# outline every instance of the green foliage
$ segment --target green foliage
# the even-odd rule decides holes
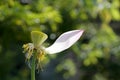
[[[81,39],[73,46],[70,49],[58,54],[50,56],[48,54],[46,58],[43,62],[43,72],[41,71],[36,75],[37,80],[89,80],[119,80],[120,72],[120,36],[119,37],[120,31],[119,33],[120,29],[119,27],[120,23],[120,13],[119,8],[120,10],[119,0],[51,0],[25,0],[27,1],[31,1],[27,4],[23,2],[19,2],[24,0],[3,0],[1,1],[0,2],[0,80],[29,80],[30,78],[30,74],[29,69],[26,65],[30,65],[25,62],[24,55],[22,52],[22,45],[25,43],[31,42],[30,37],[30,32],[33,30],[42,31],[48,34],[48,44],[44,44],[46,45],[46,47],[53,43],[58,36],[64,32],[69,30],[76,29],[84,29],[85,31]]]
[[[64,72],[63,75],[64,79],[67,79],[72,76],[75,75],[76,71],[75,65],[73,61],[70,59],[65,59],[67,60],[63,60],[63,62],[59,63],[61,64],[58,64],[56,68],[57,72]],[[67,64],[66,65],[66,63],[67,63]]]

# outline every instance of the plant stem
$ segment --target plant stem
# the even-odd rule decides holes
[[[35,56],[33,55],[31,67],[31,80],[35,80]]]

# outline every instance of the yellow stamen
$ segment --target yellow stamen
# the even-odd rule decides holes
[[[32,43],[27,43],[29,44],[24,44],[23,46],[24,50],[23,53],[26,53],[26,58],[28,61],[31,57],[33,52],[34,46],[33,47]]]
[[[42,68],[41,61],[43,61],[45,57],[45,53],[44,50],[40,50],[36,51],[38,52],[36,56],[37,56],[37,62],[38,60],[37,67],[38,71],[40,67],[41,70],[44,70]]]
[[[45,56],[45,52],[43,50],[39,50],[39,52],[37,56],[38,62],[42,61],[43,60]]]

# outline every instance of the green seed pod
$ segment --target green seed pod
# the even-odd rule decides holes
[[[31,38],[35,48],[38,48],[48,37],[45,33],[38,31],[32,31],[31,34]]]

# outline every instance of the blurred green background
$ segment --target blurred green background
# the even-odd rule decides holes
[[[47,55],[45,59],[42,63],[43,71],[36,71],[36,80],[119,80],[120,78],[120,0],[0,0],[0,80],[30,80],[30,70],[28,67],[29,63],[25,62],[25,55],[23,52],[22,45],[26,43],[31,42],[30,36],[30,32],[33,30],[43,31],[49,36],[47,40],[44,45],[47,47],[53,43],[60,34],[67,31],[77,29],[84,29],[85,31],[80,40],[69,49],[62,52],[58,54],[52,55]]]

